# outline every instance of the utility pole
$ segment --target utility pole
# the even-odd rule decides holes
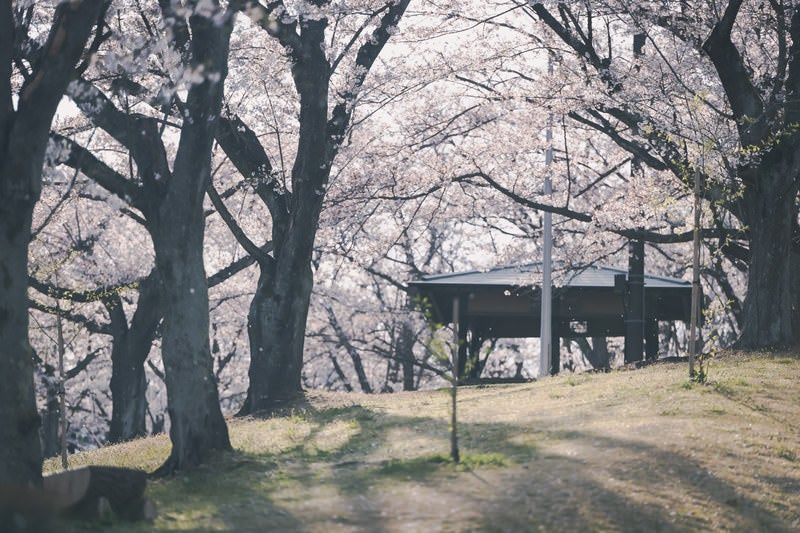
[[[552,215],[549,211],[545,211],[543,217],[543,247],[540,328],[540,355],[539,376],[550,375],[552,354]],[[544,185],[544,195],[552,195],[552,185],[550,177],[550,168],[553,158],[553,116],[552,111],[549,115],[546,136],[547,147],[545,155],[545,163],[546,167]],[[548,74],[552,75],[553,71],[552,58],[548,58]]]

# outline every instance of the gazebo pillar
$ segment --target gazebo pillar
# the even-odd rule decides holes
[[[640,240],[632,240],[629,245],[629,267],[627,289],[627,303],[625,311],[625,338],[624,363],[629,363],[643,360],[645,303],[644,292],[644,242]]]

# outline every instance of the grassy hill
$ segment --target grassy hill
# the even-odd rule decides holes
[[[236,453],[216,458],[206,467],[165,480],[150,480],[147,493],[158,505],[159,517],[153,524],[100,523],[91,526],[102,531],[566,531],[695,531],[699,530],[800,531],[800,359],[794,353],[728,353],[712,361],[709,385],[690,384],[685,363],[662,363],[640,369],[598,374],[565,375],[527,384],[466,387],[459,390],[462,465],[448,462],[448,400],[445,390],[381,395],[309,392],[306,403],[283,415],[265,419],[234,419],[229,422]],[[160,436],[72,456],[70,465],[107,464],[153,469],[168,455],[169,439]]]

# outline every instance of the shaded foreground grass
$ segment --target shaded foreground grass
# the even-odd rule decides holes
[[[713,360],[708,386],[688,383],[685,364],[660,364],[633,371],[562,376],[528,384],[469,387],[459,390],[460,428],[463,463],[457,467],[448,461],[447,392],[435,391],[370,396],[357,394],[309,393],[307,403],[288,416],[229,420],[235,453],[216,457],[208,466],[164,480],[151,480],[147,495],[156,501],[160,514],[154,524],[101,523],[76,525],[80,529],[111,531],[587,531],[694,531],[698,530],[795,531],[800,529],[800,364],[796,354],[738,353]],[[70,464],[112,464],[153,470],[169,453],[167,437],[155,437],[73,456]]]

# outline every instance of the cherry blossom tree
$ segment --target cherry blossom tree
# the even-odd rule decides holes
[[[265,6],[255,3],[243,3],[256,24],[279,43],[286,53],[299,108],[297,140],[289,187],[284,188],[272,162],[253,131],[241,118],[233,116],[222,122],[217,140],[244,177],[255,181],[257,193],[269,210],[272,224],[271,253],[262,253],[239,232],[235,233],[246,250],[256,256],[261,276],[247,317],[251,350],[248,394],[240,413],[244,414],[271,407],[296,396],[300,390],[306,323],[313,281],[310,263],[319,220],[333,163],[351,124],[354,107],[367,75],[396,28],[410,1],[356,2],[352,5],[321,1],[297,3],[273,2]],[[218,202],[214,201],[218,211],[225,212]]]
[[[185,103],[180,103],[183,119],[172,162],[160,122],[151,114],[127,113],[117,108],[112,100],[86,78],[78,79],[70,88],[69,95],[88,118],[128,151],[137,168],[137,181],[120,180],[116,173],[105,175],[107,185],[120,197],[129,201],[144,215],[145,225],[152,239],[163,320],[161,351],[168,397],[172,453],[160,471],[168,472],[193,466],[204,461],[211,451],[230,449],[227,428],[221,413],[209,346],[208,290],[203,259],[203,240],[205,224],[203,201],[210,178],[214,125],[219,112],[227,68],[228,46],[234,13],[213,2],[203,2],[185,6],[161,5],[168,48],[172,48],[181,68],[177,75],[184,85],[176,87],[186,94]]]
[[[741,310],[741,346],[760,347],[797,341],[798,288],[792,273],[796,257],[798,170],[797,92],[800,55],[800,15],[795,8],[782,2],[761,3],[733,0],[715,8],[704,2],[647,3],[603,2],[578,6],[562,2],[549,4],[530,2],[531,9],[581,61],[585,75],[595,91],[596,103],[571,112],[571,117],[605,134],[651,168],[670,172],[689,187],[695,179],[701,180],[719,233],[718,250],[734,262],[745,261],[748,273],[747,294]],[[634,43],[634,51],[620,51],[621,38]],[[737,238],[746,238],[747,246],[739,245]]]

